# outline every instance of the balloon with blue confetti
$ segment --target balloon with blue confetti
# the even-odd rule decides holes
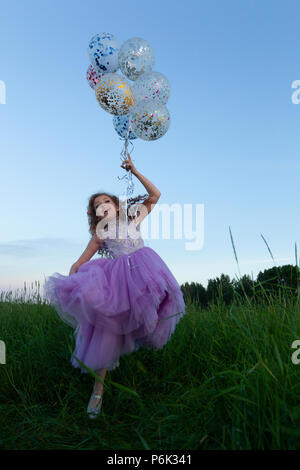
[[[112,34],[108,33],[99,33],[92,37],[89,43],[88,50],[89,59],[91,63],[95,70],[103,73],[107,73],[116,72],[119,67],[118,60],[118,56],[120,48],[120,44],[118,40]]]
[[[123,116],[114,116],[113,120],[113,124],[115,129],[119,136],[125,139],[128,134],[129,118],[128,114]],[[128,138],[129,140],[133,140],[137,138],[135,134],[134,134],[130,129]]]

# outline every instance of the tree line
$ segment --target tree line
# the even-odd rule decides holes
[[[300,293],[300,271],[298,265],[289,265],[277,266],[259,272],[255,280],[248,275],[244,275],[239,279],[231,278],[227,275],[222,273],[221,276],[209,280],[206,289],[201,283],[187,282],[180,286],[186,302],[191,302],[200,306],[206,307],[209,303],[214,302],[221,298],[227,305],[231,304],[235,297],[243,300],[247,299],[253,302],[267,296],[278,296],[283,294],[292,297],[297,297]]]

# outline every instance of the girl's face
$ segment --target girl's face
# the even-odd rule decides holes
[[[100,216],[104,216],[109,215],[113,217],[116,215],[116,211],[118,211],[118,208],[114,202],[109,196],[105,195],[101,195],[97,197],[96,197],[94,201],[94,209],[96,213],[96,215]]]

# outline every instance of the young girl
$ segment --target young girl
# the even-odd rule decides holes
[[[140,223],[151,211],[159,199],[161,194],[158,189],[135,168],[128,153],[128,159],[124,160],[121,166],[136,176],[147,190],[146,198],[140,206],[139,217],[125,213],[125,221],[120,217],[121,205],[118,197],[104,193],[93,194],[89,199],[88,212],[90,232],[93,235],[84,252],[72,266],[67,277],[56,272],[45,280],[46,297],[64,321],[73,327],[76,344],[70,362],[84,373],[88,372],[76,361],[76,357],[97,374],[101,379],[95,381],[94,388],[88,405],[87,412],[90,418],[98,417],[101,409],[104,379],[107,370],[113,370],[119,366],[119,357],[137,350],[141,347],[147,348],[160,349],[166,344],[175,329],[176,325],[185,313],[185,302],[179,285],[165,263],[153,249],[144,245],[140,232]],[[96,252],[107,257],[90,260]],[[139,197],[128,201],[129,208],[140,199]],[[135,223],[136,233],[129,229],[131,223]]]

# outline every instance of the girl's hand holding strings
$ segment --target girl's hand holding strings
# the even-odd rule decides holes
[[[129,154],[130,153],[127,153],[128,157],[127,159],[123,160],[122,164],[120,166],[128,171],[131,170],[132,174],[136,174],[137,171],[133,163]]]

